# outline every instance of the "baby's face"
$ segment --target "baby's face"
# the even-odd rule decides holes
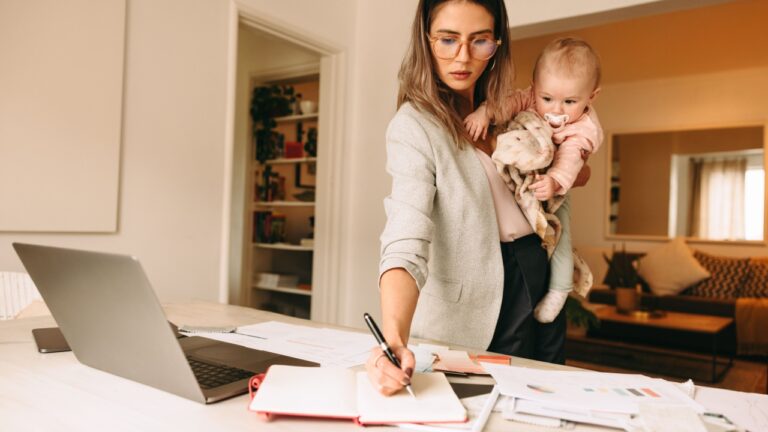
[[[558,71],[549,68],[540,71],[534,84],[535,104],[536,112],[543,118],[547,119],[552,127],[557,128],[563,125],[558,119],[562,120],[562,115],[568,115],[565,124],[574,122],[583,114],[588,103],[592,102],[598,91],[593,86],[593,80],[587,76],[579,76]]]

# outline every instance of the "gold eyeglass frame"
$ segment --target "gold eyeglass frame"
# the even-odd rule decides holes
[[[435,48],[435,42],[442,37],[436,36],[431,36],[427,33],[427,37],[430,42],[433,54],[438,58],[445,60],[451,60],[457,57],[461,49],[462,46],[471,42],[471,40],[460,38],[455,38],[459,40],[459,45],[457,49],[455,54],[451,57],[444,58],[437,55]],[[472,53],[471,48],[468,47],[469,54],[471,58],[482,61],[489,60],[494,56],[498,49],[502,44],[501,39],[492,39],[495,43],[495,47],[493,53],[486,58],[481,59],[473,56]]]

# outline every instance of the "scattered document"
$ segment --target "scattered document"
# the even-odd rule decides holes
[[[707,429],[701,420],[698,413],[690,407],[677,405],[667,405],[640,403],[640,419],[646,432],[707,432]]]
[[[543,370],[483,363],[483,365],[496,381],[502,394],[517,398],[541,403],[550,408],[558,408],[566,410],[580,410],[594,414],[595,411],[639,415],[639,403],[674,404],[688,406],[698,413],[704,412],[703,407],[694,401],[675,386],[669,382],[640,375],[619,374],[584,371],[563,371]]]
[[[403,423],[396,424],[398,427],[409,430],[428,432],[441,432],[457,430],[476,431],[481,431],[486,423],[491,412],[501,412],[506,397],[498,395],[498,392],[493,391],[489,394],[479,395],[461,399],[461,403],[465,407],[467,414],[467,423],[440,423],[424,425],[425,424]]]
[[[452,350],[446,346],[427,344],[423,343],[418,345],[418,350],[428,349],[436,358],[431,368],[436,371],[458,374],[488,375],[488,372],[482,367],[481,362],[487,362],[499,364],[509,365],[511,357],[506,355],[471,355],[462,350]]]
[[[353,367],[364,363],[370,354],[370,350],[376,345],[375,339],[369,334],[338,330],[327,328],[318,328],[271,321],[251,325],[238,327],[235,333],[197,333],[197,335],[254,349],[271,352],[318,363],[324,366]]]
[[[472,360],[466,351],[454,350],[443,350],[436,353],[438,358],[433,367],[434,371],[455,372],[469,374],[487,374],[484,368],[479,364]]]
[[[567,421],[604,426],[614,428],[627,430],[632,422],[632,414],[606,412],[602,411],[577,409],[568,409],[548,406],[547,404],[536,401],[515,398],[511,398],[503,413],[504,418],[520,421],[524,421],[518,415],[532,416],[525,422],[545,426],[551,426],[544,421],[535,421],[539,418],[546,418],[559,420],[558,424],[553,427],[560,427],[563,421]]]

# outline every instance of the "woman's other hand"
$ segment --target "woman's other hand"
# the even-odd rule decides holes
[[[401,368],[399,368],[392,363],[380,347],[373,348],[365,366],[370,380],[374,388],[382,394],[388,396],[395,394],[409,384],[415,365],[415,358],[413,353],[405,346],[394,346],[389,347],[401,363]]]

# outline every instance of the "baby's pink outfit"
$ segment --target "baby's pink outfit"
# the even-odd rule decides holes
[[[604,138],[603,131],[595,110],[589,105],[577,120],[554,130],[552,138],[553,142],[558,145],[552,164],[547,170],[547,174],[557,181],[561,187],[556,193],[564,196],[570,189],[584,164],[582,156],[582,151],[592,154],[598,150]],[[497,124],[505,123],[513,118],[519,112],[525,110],[534,111],[535,103],[535,96],[532,87],[515,91],[507,100],[507,105],[500,108],[500,115],[495,118]]]

